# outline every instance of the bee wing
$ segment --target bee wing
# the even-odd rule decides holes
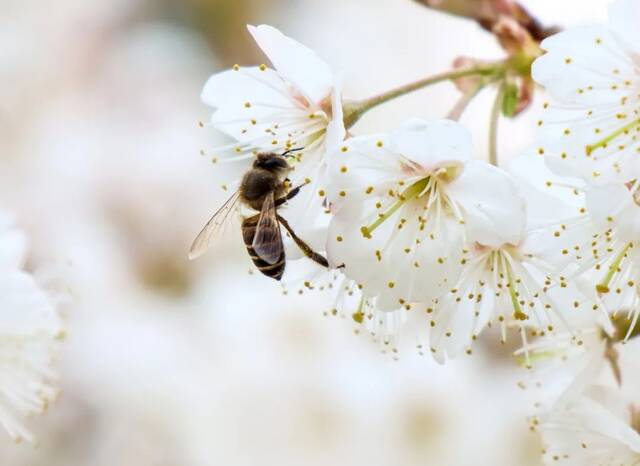
[[[239,191],[236,191],[214,214],[194,240],[189,252],[189,259],[194,259],[206,252],[209,247],[210,241],[213,236],[218,233],[221,228],[225,225],[230,218],[230,215],[235,209],[239,199]]]
[[[252,245],[255,252],[261,259],[270,264],[276,264],[282,255],[284,248],[278,219],[277,219],[274,192],[267,195],[263,204],[253,240]]]

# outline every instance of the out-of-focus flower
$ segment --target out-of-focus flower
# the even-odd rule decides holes
[[[0,214],[0,423],[15,441],[26,440],[34,443],[34,436],[23,426],[22,417],[44,412],[57,395],[57,391],[52,382],[55,378],[52,363],[57,340],[63,335],[62,327],[52,300],[38,285],[32,276],[22,270],[25,250],[25,240],[23,235],[12,227],[11,221]]]
[[[366,297],[377,298],[376,306],[385,311],[418,302],[426,302],[436,297],[455,282],[467,255],[466,242],[494,247],[506,243],[518,243],[524,224],[524,212],[516,188],[506,173],[487,164],[471,160],[471,141],[468,132],[458,124],[450,121],[427,122],[416,120],[391,133],[352,138],[330,157],[332,180],[329,196],[335,215],[331,222],[327,246],[330,262],[343,268],[346,275],[362,286]]]
[[[579,175],[594,182],[607,182],[613,180],[627,182],[638,177],[640,170],[637,154],[639,147],[637,135],[640,125],[638,113],[640,82],[638,67],[640,60],[640,39],[636,22],[631,19],[640,16],[640,4],[634,0],[618,0],[609,7],[609,26],[594,26],[573,28],[545,40],[541,45],[548,52],[534,62],[532,73],[534,79],[546,88],[552,98],[538,124],[541,130],[538,145],[539,154],[554,155],[553,169],[563,174]]]
[[[550,414],[539,426],[545,445],[545,464],[561,464],[587,466],[613,465],[618,466],[632,466],[640,463],[640,411],[635,404],[624,401],[617,391],[599,386],[593,386],[582,396]]]

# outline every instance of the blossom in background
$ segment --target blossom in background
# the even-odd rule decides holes
[[[636,20],[640,15],[640,3],[634,0],[617,0],[609,7],[609,26],[586,26],[569,29],[543,41],[542,46],[548,53],[535,61],[532,72],[533,78],[546,89],[552,98],[538,123],[541,131],[537,142],[538,154],[552,156],[550,167],[560,173],[580,177],[599,183],[613,180],[627,182],[640,176],[640,166],[638,162],[640,119],[638,112],[640,101],[640,35]]]
[[[564,407],[555,411],[540,423],[539,430],[543,435],[545,464],[559,464],[587,466],[632,466],[640,464],[640,410],[633,400],[626,402],[616,390],[599,386],[593,386],[582,396],[571,401]]]
[[[57,342],[63,334],[62,327],[52,300],[38,285],[32,276],[22,270],[25,251],[25,240],[22,233],[13,228],[10,221],[5,217],[0,215],[0,423],[15,441],[26,440],[34,443],[34,437],[24,426],[21,418],[27,416],[44,412],[57,395],[57,390],[54,385],[55,375],[52,364]]]
[[[317,249],[324,241],[324,236],[317,231],[319,226],[323,226],[322,217],[324,197],[318,194],[327,190],[326,165],[323,157],[327,147],[337,146],[346,134],[343,119],[341,94],[336,78],[328,65],[313,51],[268,25],[248,26],[248,30],[273,65],[274,69],[262,64],[256,67],[243,67],[236,64],[232,69],[215,74],[209,78],[202,92],[202,98],[205,103],[215,108],[211,121],[212,126],[233,138],[235,142],[213,149],[213,161],[238,161],[248,170],[256,152],[283,152],[298,148],[291,160],[294,170],[290,176],[293,186],[305,185],[298,196],[289,205],[291,225]]]

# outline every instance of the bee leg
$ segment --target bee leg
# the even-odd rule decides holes
[[[328,260],[322,255],[317,253],[308,245],[300,238],[298,237],[285,219],[279,215],[276,215],[281,225],[285,228],[297,245],[306,256],[312,260],[325,268],[329,268]]]
[[[301,185],[295,187],[288,191],[288,193],[283,197],[275,200],[275,204],[277,208],[278,207],[285,203],[296,196],[300,191],[301,187],[305,185]]]

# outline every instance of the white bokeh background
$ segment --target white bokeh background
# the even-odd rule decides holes
[[[57,0],[0,0],[0,208],[12,214],[31,239],[30,269],[56,276],[56,284],[69,290],[72,302],[64,308],[69,334],[59,359],[62,396],[46,415],[29,423],[40,439],[40,446],[16,445],[0,435],[0,464],[11,466],[137,466],[370,465],[524,466],[540,464],[540,442],[526,425],[527,401],[515,384],[522,376],[510,357],[511,346],[501,347],[493,338],[480,342],[475,354],[442,367],[408,347],[397,355],[385,354],[364,335],[355,336],[351,319],[324,315],[331,306],[330,296],[317,293],[283,295],[276,283],[248,272],[251,266],[237,233],[232,232],[204,259],[189,264],[185,256],[193,236],[227,195],[219,187],[230,175],[198,153],[216,145],[219,135],[196,124],[210,112],[198,99],[207,76],[234,63],[259,59],[240,25],[233,30],[228,24],[271,23],[311,47],[342,73],[346,97],[363,97],[447,68],[457,55],[499,59],[502,53],[492,38],[471,23],[437,14],[409,0],[279,0],[270,2],[225,0]],[[353,130],[360,134],[392,128],[408,117],[443,117],[458,97],[452,85],[444,84],[400,99],[365,116]],[[605,20],[607,0],[533,0],[524,3],[545,22],[566,25]],[[529,147],[537,109],[513,121],[501,123],[500,158],[506,160]],[[489,90],[476,101],[461,121],[472,129],[478,158],[486,157],[486,128],[492,96]]]

